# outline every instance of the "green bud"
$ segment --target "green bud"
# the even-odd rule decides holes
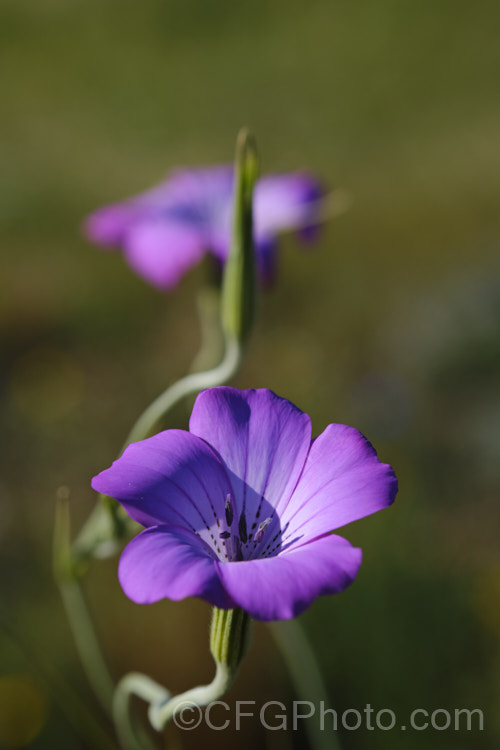
[[[233,225],[231,246],[224,272],[221,310],[223,330],[227,336],[235,339],[242,344],[248,336],[252,326],[254,315],[256,284],[255,255],[253,236],[252,201],[258,169],[258,161],[254,138],[244,129],[238,134],[235,161],[235,177],[233,199]]]

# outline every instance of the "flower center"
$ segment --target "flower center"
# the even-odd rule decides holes
[[[212,503],[213,522],[211,526],[200,513],[205,528],[197,529],[192,526],[192,531],[205,542],[220,561],[227,562],[235,562],[276,556],[283,548],[283,535],[286,531],[288,524],[282,529],[276,512],[262,497],[252,520],[252,515],[246,511],[244,501],[242,511],[238,514],[232,496],[228,493],[225,501],[223,518],[217,513]],[[270,514],[260,521],[264,505]]]
[[[229,562],[234,562],[271,556],[279,551],[281,544],[281,531],[279,527],[271,539],[267,539],[267,532],[274,519],[272,514],[259,522],[260,506],[257,511],[255,519],[250,528],[248,522],[248,515],[244,506],[238,518],[235,510],[235,506],[232,496],[228,494],[225,501],[224,523],[217,523],[219,543],[214,539],[212,546],[221,560]],[[226,527],[220,532],[221,525]]]

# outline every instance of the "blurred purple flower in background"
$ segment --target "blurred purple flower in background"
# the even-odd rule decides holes
[[[288,619],[298,615],[318,596],[342,591],[355,579],[361,562],[361,551],[331,531],[391,505],[397,492],[397,480],[391,466],[380,462],[371,444],[353,427],[332,423],[312,442],[310,418],[290,402],[265,389],[241,391],[224,386],[203,391],[195,401],[188,431],[171,429],[129,446],[115,463],[92,480],[93,489],[119,500],[132,518],[147,527],[124,549],[119,566],[119,579],[127,596],[137,603],[152,603],[164,598],[177,600],[196,595],[221,608],[241,607],[258,620]]]
[[[226,260],[230,249],[232,213],[233,167],[229,165],[195,169],[180,169],[172,172],[166,180],[150,190],[122,202],[101,208],[90,215],[85,224],[85,232],[89,239],[102,246],[122,249],[129,264],[141,277],[160,289],[172,289],[189,269],[200,261],[205,253],[209,252],[221,262]],[[268,175],[258,181],[254,195],[254,231],[259,275],[264,283],[272,282],[276,269],[277,234],[286,230],[298,229],[304,241],[311,238],[318,223],[318,201],[322,195],[321,187],[315,179],[303,173]]]

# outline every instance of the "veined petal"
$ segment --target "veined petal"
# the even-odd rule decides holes
[[[249,533],[258,519],[263,522],[264,516],[260,514],[265,506],[267,515],[270,507],[278,511],[285,506],[293,491],[301,473],[310,446],[311,426],[309,417],[287,400],[279,397],[267,389],[241,391],[227,387],[219,387],[202,392],[196,400],[190,421],[190,432],[204,439],[218,451],[228,469],[233,491],[233,496],[238,514],[245,510]]]
[[[394,501],[398,488],[397,479],[391,466],[381,463],[371,443],[355,428],[339,424],[331,424],[312,444],[301,478],[286,509],[282,514],[282,527],[286,527],[283,543],[301,544],[389,506]]]
[[[124,242],[125,255],[130,266],[141,276],[149,282],[161,289],[169,289],[175,286],[189,269],[200,261],[205,251],[204,236],[196,227],[179,221],[164,218],[137,223],[130,228],[126,235]]]
[[[148,604],[167,598],[176,601],[192,596],[200,597],[217,607],[228,608],[233,607],[234,603],[224,590],[215,568],[215,560],[211,553],[194,533],[179,528],[158,526],[144,530],[129,543],[121,555],[118,571],[119,581],[126,595],[137,604]]]
[[[264,621],[290,619],[297,616],[307,608],[317,596],[336,593],[345,589],[355,579],[361,563],[361,550],[351,546],[347,540],[334,535],[327,535],[310,543],[272,557],[239,562],[215,563],[220,578],[229,596],[255,619]]]
[[[173,524],[198,533],[211,547],[216,535],[217,521],[224,516],[224,505],[230,486],[224,467],[212,449],[201,439],[185,431],[172,429],[165,431],[143,441],[129,445],[119,459],[92,480],[92,486],[95,490],[118,500],[133,519],[146,526],[155,526],[161,524]]]

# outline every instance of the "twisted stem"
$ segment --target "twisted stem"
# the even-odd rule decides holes
[[[159,732],[166,728],[169,722],[180,712],[206,706],[224,696],[234,681],[241,661],[248,645],[250,625],[249,615],[239,608],[227,610],[214,608],[212,620],[210,640],[211,651],[216,665],[216,673],[211,683],[193,688],[173,697],[166,689],[147,676],[136,672],[127,674],[117,685],[113,703],[113,714],[118,733],[122,736],[125,729],[126,739],[133,737],[135,732],[130,713],[130,698],[136,696],[149,703],[148,716],[152,727]],[[124,743],[127,750],[140,750],[140,746],[133,743],[128,744]]]

